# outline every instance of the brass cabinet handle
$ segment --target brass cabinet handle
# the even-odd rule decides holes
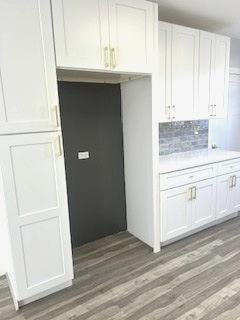
[[[60,157],[63,155],[63,151],[62,140],[61,135],[58,135],[56,139],[57,151],[57,156]]]
[[[237,185],[237,178],[235,174],[233,177],[233,187],[236,187]]]
[[[116,52],[115,48],[111,48],[111,66],[112,68],[116,68]]]
[[[192,194],[193,192],[192,200],[195,200],[197,197],[197,190],[196,186],[194,187],[192,187]]]
[[[54,105],[56,106],[53,106],[54,120],[54,125],[56,128],[60,127],[60,120],[59,109],[58,105]]]
[[[191,186],[188,190],[188,199],[189,201],[193,200],[192,188]]]
[[[104,48],[104,53],[105,67],[108,68],[109,66],[109,47],[107,46],[105,47]]]

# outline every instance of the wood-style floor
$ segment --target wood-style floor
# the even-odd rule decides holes
[[[240,320],[240,217],[232,220],[202,232],[164,248],[160,254],[153,254],[148,247],[126,232],[105,238],[75,250],[74,257],[75,280],[72,287],[24,307],[19,312],[15,312],[12,303],[6,281],[2,278],[0,282],[0,319],[23,320],[111,320],[176,320],[193,320],[197,319],[208,320]]]

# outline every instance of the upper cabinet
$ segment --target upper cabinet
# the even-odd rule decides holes
[[[172,62],[171,75],[172,79],[171,83],[172,93],[172,119],[187,120],[191,119],[195,109],[196,109],[197,99],[198,62],[199,44],[199,34],[197,30],[180,26],[173,26],[172,31]]]
[[[229,52],[230,52],[230,39],[226,37],[194,29],[170,24],[163,22],[159,22],[159,88],[160,122],[184,120],[205,119],[216,117],[224,117],[226,114],[226,110],[228,94]]]
[[[225,117],[227,112],[228,90],[229,68],[230,40],[228,37],[221,36],[203,31],[200,32],[200,43],[199,66],[199,92],[198,96],[199,102],[197,112],[197,118],[212,118],[219,117],[217,118]]]
[[[58,104],[58,99],[54,51],[51,17],[51,8],[49,0],[34,0],[30,1],[26,0],[14,0],[10,1],[0,1],[0,134],[27,132],[33,132],[58,129],[59,125]]]
[[[228,92],[229,84],[229,71],[230,49],[230,38],[222,36],[216,36],[216,48],[215,61],[214,80],[213,103],[213,115],[217,117],[225,117],[227,114]]]
[[[139,0],[93,0],[89,1],[65,0],[52,0],[57,67],[61,69],[68,69],[91,70],[123,72],[142,73],[152,73],[154,26],[154,21],[156,6],[150,2]]]
[[[55,42],[57,66],[67,68],[105,69],[105,68],[109,67],[109,38],[108,21],[107,0],[93,0],[89,1],[67,0],[52,0]]]
[[[159,73],[160,89],[159,93],[160,107],[160,122],[182,120],[191,120],[196,109],[197,99],[198,66],[199,48],[199,33],[197,30],[185,27],[170,24],[163,22],[159,22]]]

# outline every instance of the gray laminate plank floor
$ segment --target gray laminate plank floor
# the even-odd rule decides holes
[[[14,309],[5,277],[0,278],[0,320],[12,319],[17,320],[120,320],[194,320],[198,319],[207,320],[240,320],[240,218],[236,218],[222,224],[203,231],[190,237],[163,248],[160,254],[153,254],[151,249],[126,232],[104,238],[74,250],[74,261],[75,279],[72,287],[57,293],[24,307],[18,313]]]

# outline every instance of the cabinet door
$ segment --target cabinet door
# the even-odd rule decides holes
[[[109,44],[108,15],[108,5],[107,0],[93,0],[89,1],[75,0],[52,0],[53,18],[57,66],[60,68],[83,69],[107,69],[107,59],[105,62],[105,55],[110,54],[105,50],[105,46],[108,50]]]
[[[214,75],[215,59],[215,55],[216,35],[208,32],[201,31],[200,34],[199,62],[199,84],[198,99],[198,103],[196,115],[198,119],[206,119],[213,115],[214,110],[212,105],[213,103],[213,95]]]
[[[2,175],[2,183],[5,197],[14,269],[16,288],[13,288],[17,300],[22,300],[62,284],[71,280],[73,276],[69,223],[66,188],[64,161],[62,150],[60,133],[40,133],[36,134],[0,136],[0,151],[1,155],[0,164]]]
[[[182,187],[174,188],[166,191],[162,191],[160,194],[161,219],[161,240],[165,241],[185,233],[191,229],[191,201],[189,197],[189,186],[184,186]]]
[[[58,124],[53,113],[53,109],[58,103],[57,87],[52,30],[50,0],[34,0],[30,1],[26,0],[13,0],[11,1],[0,1],[0,109],[0,134],[10,133],[31,132],[56,129]]]
[[[214,85],[214,89],[213,104],[215,109],[214,112],[216,115],[216,117],[225,117],[227,112],[228,94],[229,70],[229,66],[230,44],[230,39],[226,37],[217,35],[216,38],[216,49],[215,62]]]
[[[158,52],[159,56],[159,92],[158,94],[159,104],[160,117],[159,122],[166,122],[171,120],[172,113],[171,110],[172,101],[171,100],[171,53],[172,31],[172,25],[168,23],[163,22],[159,22],[159,27],[158,40],[159,48]]]
[[[151,73],[152,69],[153,51],[153,5],[151,2],[140,0],[109,0],[109,14],[110,36],[110,40],[112,60],[112,68],[119,71],[146,73]]]
[[[234,186],[230,189],[230,204],[229,213],[235,213],[239,211],[240,211],[240,172],[237,172],[232,175],[233,177],[233,182]]]
[[[199,45],[199,31],[194,29],[173,25],[172,52],[172,103],[175,110],[175,120],[189,120],[194,118],[194,112],[196,108],[198,95],[198,67]]]
[[[221,218],[231,213],[230,211],[231,203],[231,183],[232,185],[231,176],[233,175],[224,175],[217,178],[217,205],[216,214],[217,218]]]
[[[192,191],[193,196],[192,205],[192,228],[197,228],[202,226],[205,224],[209,223],[215,219],[216,209],[216,179],[208,179],[197,183],[193,188],[193,193]]]

